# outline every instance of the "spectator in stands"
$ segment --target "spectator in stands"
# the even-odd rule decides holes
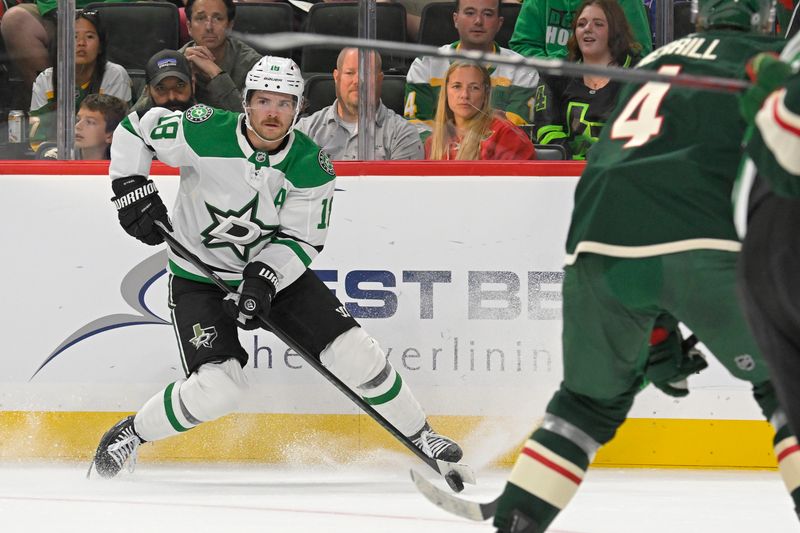
[[[441,49],[477,50],[498,53],[504,56],[518,56],[515,52],[497,45],[493,40],[503,24],[503,18],[499,14],[500,0],[457,0],[453,20],[459,35],[459,40]],[[406,80],[404,117],[415,124],[423,132],[429,131],[433,123],[442,80],[450,65],[449,59],[427,56],[415,59],[410,68]],[[533,124],[533,110],[534,94],[538,81],[538,74],[532,69],[521,69],[503,65],[491,67],[492,100],[491,105],[496,109],[504,111],[507,119],[517,125]]]
[[[242,41],[228,36],[233,24],[235,13],[235,6],[233,0],[188,0],[186,4],[186,13],[189,31],[192,40],[180,49],[193,68],[195,76],[195,94],[197,101],[215,107],[233,111],[243,111],[241,91],[248,72],[257,61],[261,59],[261,55]]]
[[[172,110],[185,110],[196,103],[194,96],[194,81],[191,68],[186,58],[180,51],[165,49],[153,55],[148,61],[145,67],[145,77],[146,83],[142,97],[138,100],[131,110],[140,113],[144,113],[151,107],[162,107]]]
[[[128,109],[128,103],[110,95],[90,94],[82,102],[78,111],[75,126],[75,155],[78,160],[110,160],[110,148],[114,130],[125,116]],[[56,143],[47,141],[40,144],[36,154],[36,159],[58,159],[58,149]]]
[[[299,120],[296,128],[309,136],[335,160],[354,160],[358,158],[358,143],[365,139],[358,133],[359,95],[359,83],[358,50],[354,48],[344,48],[337,57],[337,66],[333,73],[336,92],[336,99],[333,104]],[[375,66],[376,74],[374,82],[378,105],[376,113],[375,136],[375,160],[394,160],[423,159],[424,155],[420,138],[415,127],[384,105],[380,100],[383,75],[380,55],[376,53]]]
[[[20,96],[22,102],[28,102],[30,97],[30,89],[39,74],[52,65],[51,58],[56,55],[50,52],[55,50],[57,20],[56,16],[57,0],[36,0],[35,2],[23,3],[10,7],[3,17],[0,29],[8,53],[23,80],[26,94]],[[121,0],[76,0],[76,10],[81,8],[93,1],[123,1]]]
[[[556,58],[564,58],[568,55],[567,44],[574,26],[573,19],[582,0],[525,0],[521,8],[512,37],[509,42],[511,49],[527,57]],[[618,0],[632,30],[634,40],[641,45],[641,51],[644,56],[652,50],[652,38],[646,10],[642,0]]]
[[[444,90],[440,91],[433,131],[424,144],[426,159],[441,160],[496,160],[535,159],[535,149],[527,135],[493,110],[490,104],[491,91],[490,72],[484,67],[475,63],[454,62],[447,71],[444,80]]]
[[[81,11],[76,13],[75,28],[75,72],[76,94],[75,107],[79,108],[82,101],[88,94],[105,94],[117,97],[125,102],[131,102],[131,81],[124,67],[106,60],[106,35],[97,12],[91,11]],[[55,139],[55,110],[57,106],[56,98],[58,81],[53,67],[49,67],[36,78],[33,86],[30,110],[30,136],[31,146],[35,151],[42,141]]]
[[[114,130],[126,115],[128,104],[116,97],[102,94],[91,94],[84,99],[77,114],[77,120],[75,126],[75,136],[76,158],[86,160],[110,160],[110,148]]]
[[[537,119],[536,142],[540,144],[559,144],[565,147],[568,159],[582,160],[591,146],[596,142],[602,128],[615,106],[622,85],[605,77],[586,75],[582,77],[548,77],[546,82],[538,87],[535,111]],[[640,57],[640,45],[634,42],[631,29],[617,0],[584,0],[573,20],[568,46],[570,61],[594,65],[632,67]]]

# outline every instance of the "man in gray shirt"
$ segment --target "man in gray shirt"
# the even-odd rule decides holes
[[[340,53],[337,60],[337,66],[333,73],[337,98],[332,105],[298,121],[296,128],[306,134],[327,152],[333,160],[357,160],[359,87],[358,52],[356,48],[345,48]],[[376,117],[375,134],[375,159],[380,160],[424,159],[424,152],[420,138],[415,127],[379,101]],[[383,76],[380,56],[376,54],[376,69],[375,90],[380,95]]]
[[[228,35],[232,27],[235,16],[235,5],[233,0],[188,0],[186,4],[187,23],[192,40],[179,50],[185,57],[192,69],[195,83],[194,92],[197,101],[213,107],[234,111],[243,111],[241,92],[247,73],[263,56],[243,42]],[[133,108],[137,110],[147,110],[153,105],[147,91],[144,91]]]

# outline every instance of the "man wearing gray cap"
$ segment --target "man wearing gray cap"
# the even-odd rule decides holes
[[[140,98],[133,107],[131,111],[143,113],[152,107],[163,107],[174,111],[187,109],[195,103],[194,92],[194,82],[190,66],[183,54],[175,50],[165,49],[153,55],[145,66],[146,85]]]

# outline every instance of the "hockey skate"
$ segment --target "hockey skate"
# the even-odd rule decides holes
[[[110,478],[116,476],[127,462],[129,472],[133,471],[136,463],[138,446],[146,441],[140,438],[134,430],[133,424],[134,416],[129,416],[116,424],[104,434],[99,444],[93,461],[96,471],[101,477]]]
[[[413,444],[419,448],[424,454],[433,459],[456,463],[462,458],[463,453],[459,445],[454,441],[437,433],[431,428],[430,424],[426,421],[422,429],[410,438]]]

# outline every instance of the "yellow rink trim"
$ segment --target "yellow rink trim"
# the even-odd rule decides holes
[[[144,460],[185,461],[252,461],[270,463],[346,462],[361,459],[369,452],[387,449],[398,451],[405,449],[366,415],[234,414],[140,449],[140,458]],[[626,467],[678,467],[763,469],[777,467],[771,444],[773,432],[768,423],[759,421],[662,419],[629,419],[620,429],[615,439],[598,453],[593,466]],[[90,459],[102,433],[128,413],[84,412],[40,412],[0,411],[0,459]],[[471,444],[469,435],[485,419],[475,416],[435,416],[429,418],[438,431],[465,443],[465,461],[469,462]],[[523,442],[522,438],[518,446],[497,456],[494,464],[511,467]],[[519,422],[509,421],[509,432],[519,433]]]

